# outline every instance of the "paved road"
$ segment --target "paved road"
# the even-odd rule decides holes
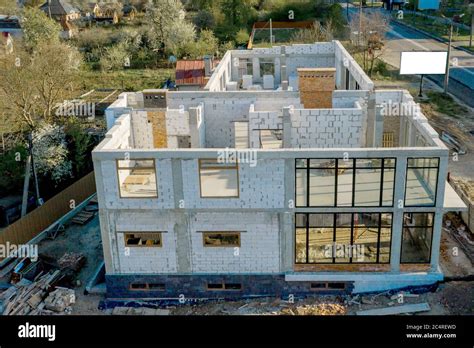
[[[395,22],[391,22],[386,37],[386,46],[385,51],[382,57],[388,63],[396,67],[400,67],[400,57],[402,51],[447,51],[447,44],[433,39],[417,31],[402,25]],[[453,47],[451,53],[450,86],[449,91],[469,105],[474,107],[474,55]],[[428,77],[433,80],[441,86],[443,85],[444,75],[433,75]],[[358,9],[349,7],[351,14],[356,13]],[[364,9],[364,11],[381,11],[385,11],[381,9]]]

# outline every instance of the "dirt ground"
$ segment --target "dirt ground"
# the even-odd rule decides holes
[[[104,314],[97,309],[99,302],[104,296],[92,295],[84,295],[85,288],[88,282],[93,276],[97,268],[103,260],[102,246],[98,216],[96,215],[93,219],[84,226],[74,225],[68,226],[65,231],[59,234],[55,240],[44,240],[39,245],[39,254],[56,259],[58,259],[67,252],[82,253],[86,259],[85,265],[75,277],[77,283],[74,289],[76,293],[76,302],[73,306],[73,310],[72,314],[80,315],[97,314]]]

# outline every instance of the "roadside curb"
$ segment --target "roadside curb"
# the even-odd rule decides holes
[[[421,33],[439,42],[446,43],[449,41],[445,39],[430,33],[406,23],[400,21],[393,18],[391,18],[391,21],[396,23],[402,26],[404,26],[411,29]],[[456,46],[452,45],[452,48],[461,50],[474,56],[474,52],[460,46]]]

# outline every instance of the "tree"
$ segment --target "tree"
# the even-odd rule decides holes
[[[72,164],[68,157],[69,152],[67,148],[66,137],[63,127],[58,126],[45,123],[42,123],[33,133],[33,142],[34,144],[33,153],[35,161],[35,167],[40,175],[50,177],[56,184],[64,179],[72,176]]]
[[[329,19],[324,26],[319,23],[321,22],[315,21],[311,28],[303,29],[296,32],[291,38],[291,42],[296,43],[306,43],[325,42],[333,40],[333,28],[332,23]]]
[[[218,39],[214,36],[213,31],[208,30],[201,31],[199,39],[195,42],[193,46],[190,50],[190,56],[195,59],[200,59],[207,55],[211,56],[215,56],[217,52],[219,47],[219,43]]]
[[[150,31],[149,35],[154,49],[164,52],[165,47],[165,42],[170,43],[169,37],[172,33],[172,29],[183,23],[185,19],[185,13],[181,1],[177,0],[150,0],[150,1],[146,8],[146,19],[150,26]]]
[[[251,12],[250,8],[258,4],[258,0],[222,0],[221,9],[225,16],[228,24],[232,26],[239,26],[247,24],[248,19]]]
[[[26,8],[21,17],[21,24],[24,36],[24,41],[27,47],[32,50],[36,48],[39,43],[51,43],[51,44],[59,42],[61,27],[57,22],[51,19],[42,11],[36,8]]]
[[[178,21],[171,24],[170,31],[166,37],[164,42],[167,52],[179,58],[183,57],[185,55],[190,52],[190,46],[192,49],[196,34],[194,25],[188,22],[184,21]]]
[[[36,50],[32,52],[20,46],[16,46],[15,55],[8,55],[0,57],[0,93],[9,101],[5,105],[4,111],[8,114],[8,118],[20,129],[27,131],[36,129],[39,121],[51,122],[55,119],[54,110],[56,105],[61,103],[72,95],[78,69],[81,63],[81,56],[74,48],[62,43],[46,43],[37,45]]]
[[[207,10],[200,10],[195,16],[193,20],[194,23],[199,30],[212,28],[215,24],[215,20],[213,14]]]
[[[247,44],[250,39],[250,37],[248,31],[245,29],[240,29],[236,35],[236,39],[235,37],[236,42],[238,45],[242,45]]]
[[[371,12],[353,15],[349,25],[351,32],[351,38],[355,46],[355,54],[361,58],[363,68],[371,77],[373,70],[375,61],[381,56],[383,52],[385,35],[388,29],[388,19],[383,15],[377,11],[378,12]]]
[[[127,48],[127,43],[124,41],[110,47],[106,48],[104,53],[100,61],[101,67],[104,70],[110,71],[115,70],[123,69],[126,63],[126,59],[130,57]]]

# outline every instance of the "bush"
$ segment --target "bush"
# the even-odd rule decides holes
[[[26,159],[27,155],[27,150],[25,146],[21,145],[16,145],[15,147],[0,156],[0,192],[5,193],[12,192],[16,191],[22,187],[24,175]]]

